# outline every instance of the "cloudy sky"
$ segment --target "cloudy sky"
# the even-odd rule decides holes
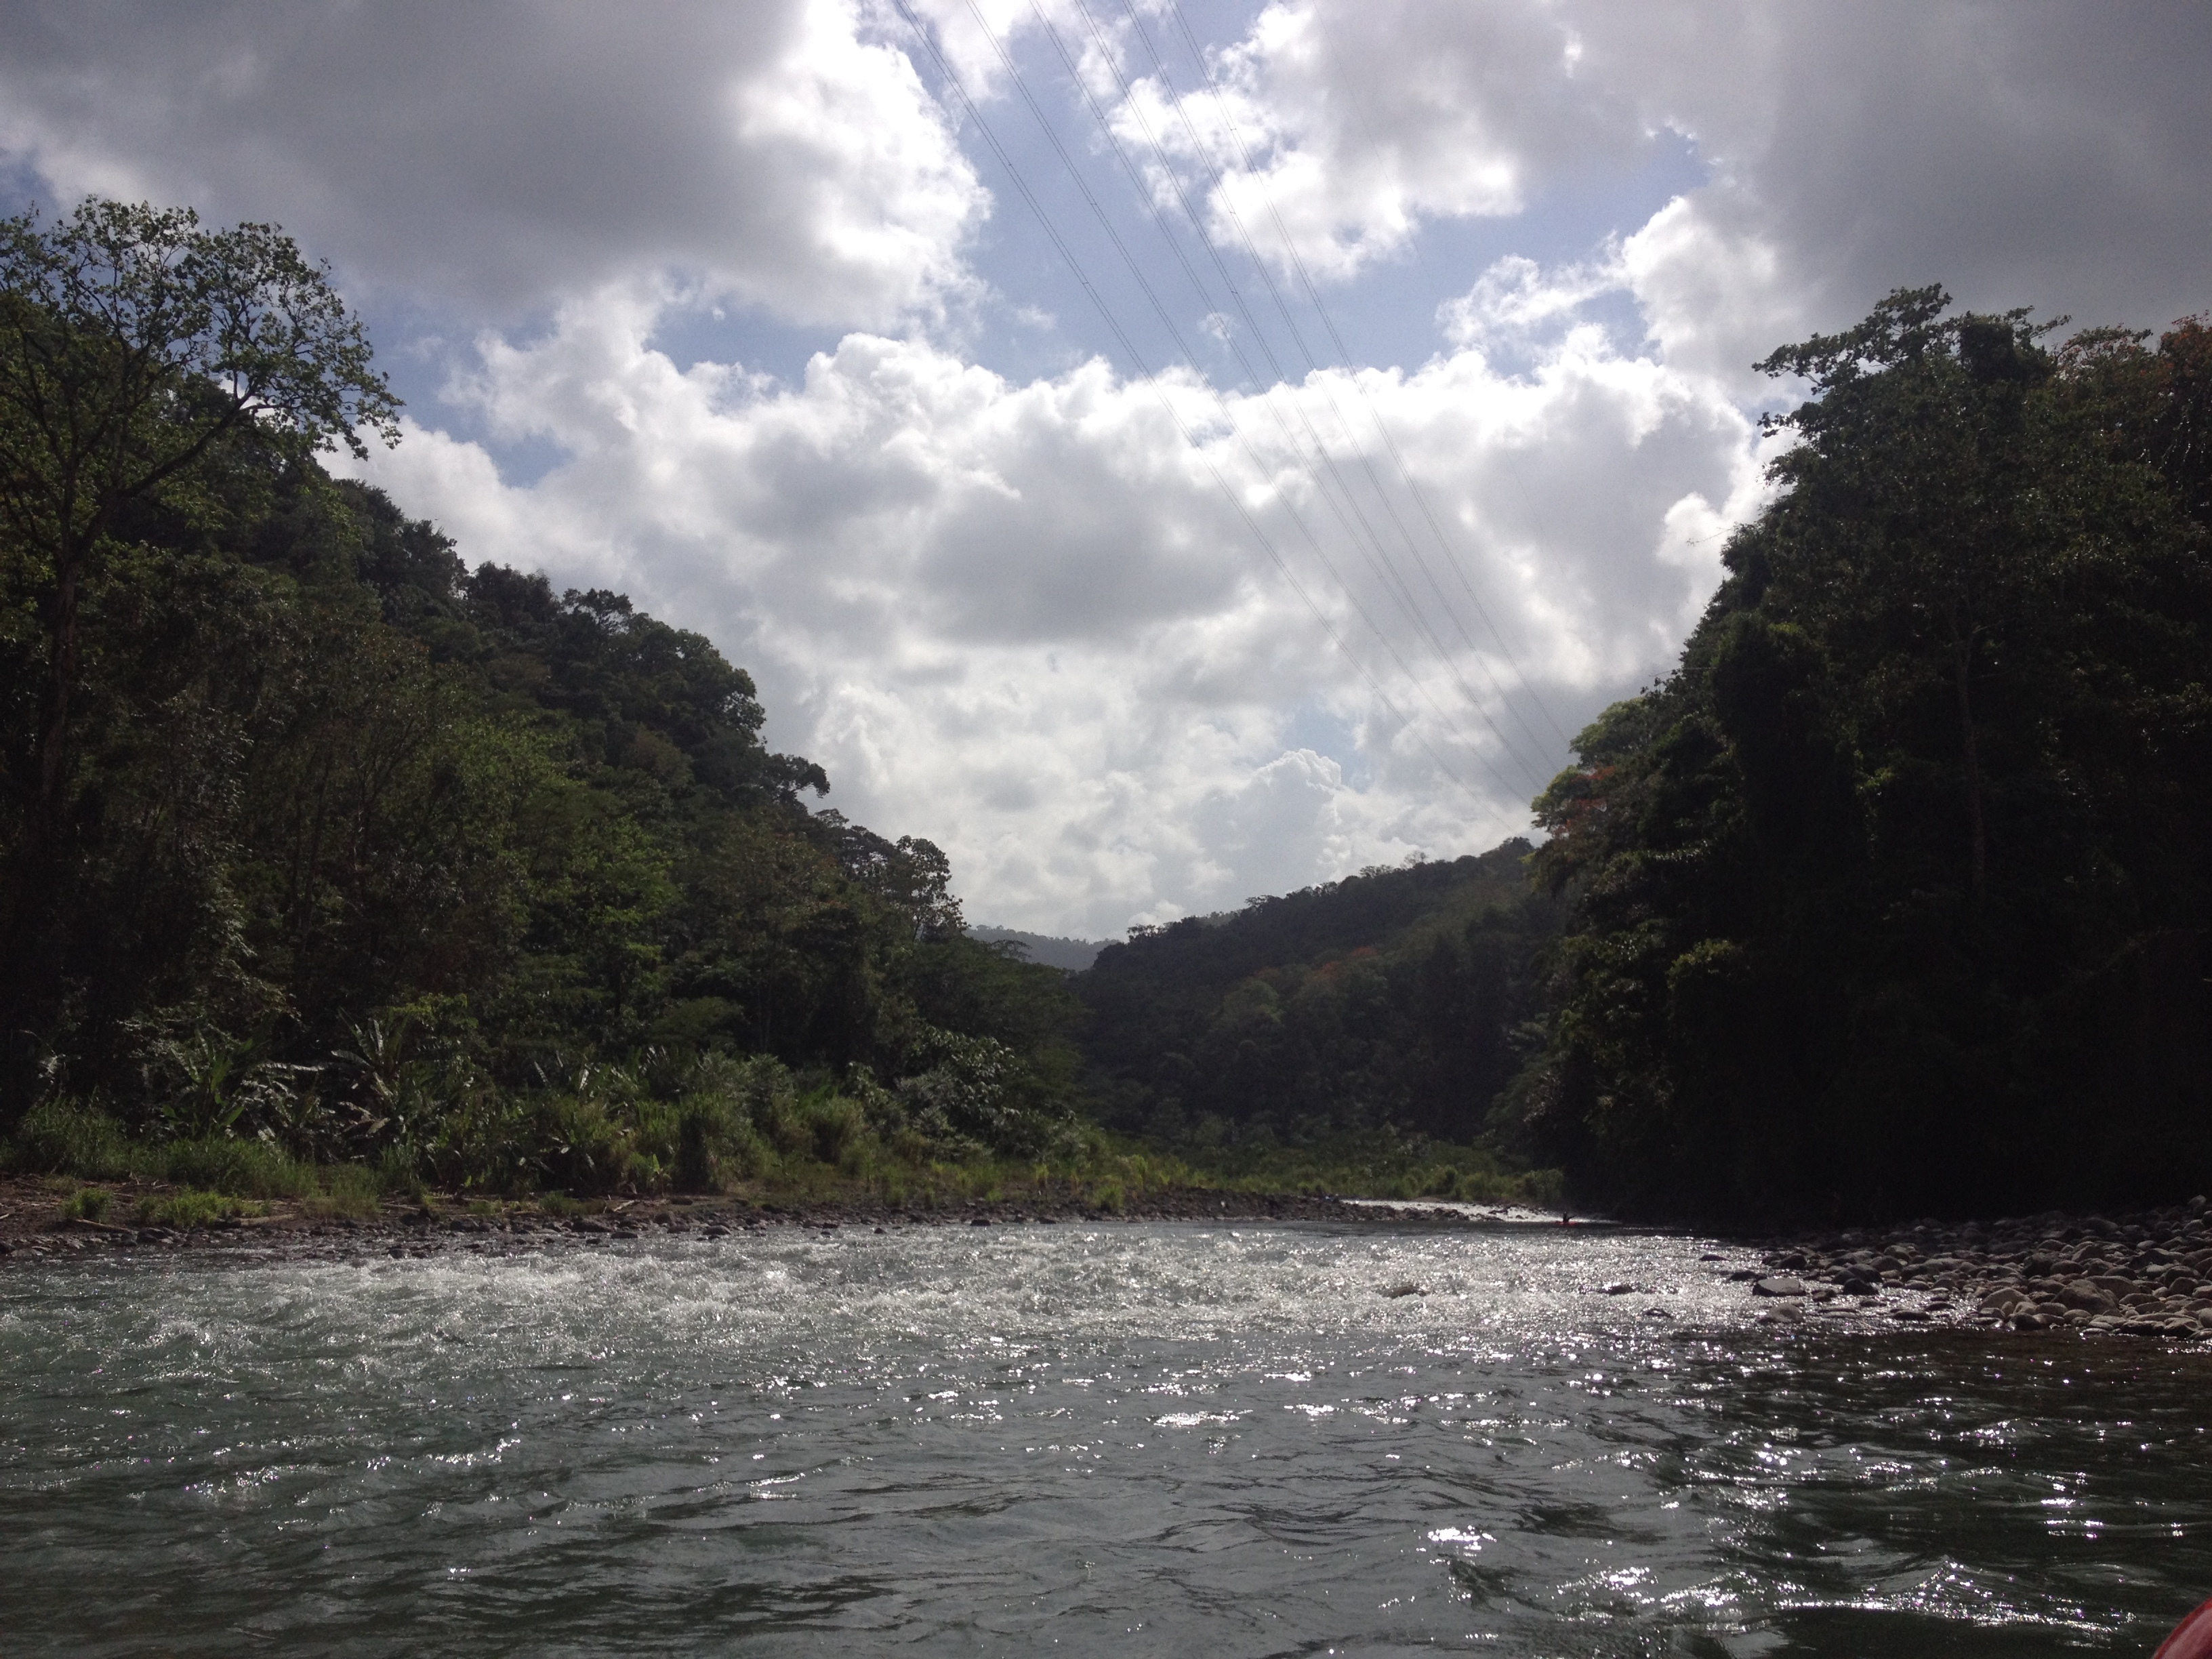
[[[1776,343],[1852,321],[1893,286],[1942,281],[1964,303],[2153,327],[2212,304],[2212,9],[2198,3],[1544,0],[11,0],[0,3],[0,196],[52,208],[90,191],[280,222],[335,269],[410,405],[406,441],[365,471],[482,558],[547,570],[560,585],[611,586],[714,640],[759,680],[776,745],[821,760],[848,816],[945,846],[972,919],[1095,937],[1405,859],[1476,851],[1528,826],[1527,803],[1595,709],[1662,672],[1716,580],[1721,538],[1761,500],[1756,415],[1790,394],[1748,369]]]

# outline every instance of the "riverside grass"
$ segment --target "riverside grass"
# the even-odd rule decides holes
[[[787,1099],[759,1117],[710,1116],[698,1103],[635,1115],[568,1109],[538,1115],[557,1138],[543,1149],[512,1148],[454,1181],[436,1158],[388,1147],[373,1162],[302,1160],[261,1140],[199,1136],[162,1142],[130,1137],[113,1121],[67,1103],[46,1103],[27,1115],[16,1136],[0,1145],[0,1169],[59,1183],[84,1218],[96,1220],[112,1200],[102,1183],[160,1188],[161,1225],[203,1225],[247,1212],[223,1205],[279,1202],[305,1218],[367,1217],[390,1202],[520,1206],[559,1218],[611,1200],[690,1193],[818,1206],[932,1211],[1000,1202],[1077,1206],[1111,1213],[1171,1194],[1292,1194],[1555,1206],[1559,1194],[1556,1171],[1514,1172],[1487,1148],[1446,1145],[1393,1134],[1343,1137],[1310,1147],[1245,1144],[1159,1150],[1088,1127],[1036,1157],[951,1153],[908,1133],[879,1133],[859,1103],[820,1095]]]

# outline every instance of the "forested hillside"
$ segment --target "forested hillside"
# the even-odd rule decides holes
[[[543,576],[479,563],[374,489],[331,477],[316,449],[391,418],[357,326],[286,241],[257,228],[209,234],[186,216],[94,203],[60,227],[8,221],[0,394],[8,515],[0,543],[0,839],[7,950],[0,969],[1,1133],[32,1109],[101,1115],[147,1140],[255,1137],[304,1157],[381,1158],[459,1182],[599,1188],[799,1149],[832,1158],[863,1136],[928,1155],[1043,1151],[1067,1134],[1073,1061],[1062,975],[966,937],[944,855],[925,840],[886,838],[808,803],[830,787],[818,766],[765,748],[753,683],[702,638],[640,613],[619,593],[556,591]]]
[[[1538,957],[1565,907],[1528,887],[1527,842],[1512,842],[1483,856],[1375,871],[1282,896],[1255,899],[1241,911],[1135,931],[1127,944],[1110,945],[1073,985],[1092,1016],[1084,1038],[1098,1108],[1111,1123],[1175,1144],[1216,1145],[1242,1138],[1303,1145],[1386,1128],[1462,1143],[1483,1130],[1490,1107],[1541,1037]]]
[[[504,1190],[702,1185],[791,1159],[843,1166],[1065,1154],[1084,1139],[1079,1098],[1110,1127],[1188,1152],[1387,1144],[1395,1180],[1463,1182],[1466,1164],[1415,1175],[1425,1141],[1559,1166],[1583,1200],[1638,1214],[1779,1220],[2155,1201],[2212,1186],[2212,329],[2186,321],[2160,338],[2099,330],[2058,344],[2025,315],[1951,315],[1941,289],[1899,291],[1855,330],[1778,350],[1765,367],[1807,385],[1769,507],[1728,544],[1725,580],[1669,677],[1600,716],[1534,808],[1544,843],[1384,871],[1133,934],[1073,977],[966,932],[942,853],[823,810],[823,770],[766,747],[754,684],[702,638],[638,612],[626,598],[478,562],[379,492],[325,471],[328,447],[397,437],[396,404],[324,275],[266,226],[209,233],[190,216],[92,201],[61,224],[0,221],[0,1122],[19,1163],[129,1162],[128,1147],[236,1145]]]
[[[1777,351],[1765,368],[1808,381],[1810,398],[1778,425],[1796,441],[1775,465],[1779,497],[1726,549],[1727,578],[1666,681],[1608,710],[1577,739],[1579,760],[1540,800],[1539,879],[1573,905],[1557,961],[1550,1045],[1529,1087],[1531,1129],[1586,1192],[1643,1212],[1763,1217],[1952,1213],[2184,1199],[2212,1182],[2212,1012],[2205,931],[2212,902],[2212,331],[2186,321],[2160,339],[2100,330],[2056,346],[2022,314],[1950,317],[1941,289],[1899,291],[1855,330]]]
[[[1577,741],[1578,761],[1534,804],[1543,845],[1360,878],[1146,933],[1106,952],[1075,984],[1093,1016],[1085,1046],[1109,1121],[1175,1142],[1308,1141],[1374,1128],[1486,1144],[1565,1170],[1579,1200],[1644,1216],[1772,1221],[2175,1200],[2212,1184],[2212,330],[2188,320],[2160,338],[2100,329],[2057,344],[2025,314],[1956,316],[1934,289],[1898,292],[1856,329],[1778,350],[1765,367],[1808,386],[1807,401],[1773,425],[1796,441],[1774,465],[1778,495],[1726,548],[1727,578],[1668,678],[1604,713]]]

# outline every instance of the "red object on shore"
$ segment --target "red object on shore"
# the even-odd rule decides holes
[[[2156,1651],[2154,1659],[2212,1659],[2212,1600],[2208,1600],[2184,1619]]]

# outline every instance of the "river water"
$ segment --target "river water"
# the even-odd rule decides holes
[[[2211,1358],[2148,1345],[1898,1328],[1765,1310],[1720,1275],[1748,1259],[1692,1238],[1579,1232],[1067,1224],[770,1233],[406,1261],[101,1260],[0,1274],[0,1655],[1150,1654],[1231,1656],[1470,1650],[1505,1655],[2143,1655],[2212,1584]]]

